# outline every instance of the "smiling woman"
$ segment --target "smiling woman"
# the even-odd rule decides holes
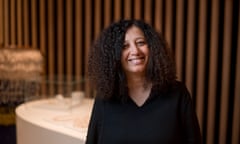
[[[129,90],[129,95],[135,103],[139,106],[143,105],[147,98],[148,98],[150,91],[151,86],[150,88],[151,83],[148,83],[148,85],[145,90],[145,88],[141,86],[145,82],[146,69],[149,57],[149,49],[143,33],[138,27],[134,26],[131,26],[127,31],[125,37],[124,47],[122,51],[121,58],[121,62],[122,68],[125,73],[127,81],[127,85],[130,91]],[[134,88],[138,88],[137,84],[141,84],[139,86],[142,90]]]
[[[201,144],[201,136],[198,122],[190,94],[184,84],[176,80],[175,64],[165,41],[155,29],[143,21],[137,20],[122,20],[111,25],[104,30],[91,48],[89,56],[89,77],[97,93],[88,129],[87,144],[143,144],[149,143],[154,144]]]
[[[149,53],[149,49],[146,42],[143,32],[138,28],[135,26],[134,26],[130,28],[129,29],[126,33],[124,45],[124,47],[122,51],[121,60],[122,65],[123,69],[126,73],[127,77],[133,74],[136,75],[136,74],[145,75],[145,72],[148,61]]]

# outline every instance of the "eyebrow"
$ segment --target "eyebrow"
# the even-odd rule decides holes
[[[139,37],[138,37],[134,40],[138,40],[141,39],[145,40],[147,39],[143,36]],[[124,40],[124,42],[125,42],[129,40]]]
[[[135,40],[141,39],[145,40],[145,37],[140,37]]]

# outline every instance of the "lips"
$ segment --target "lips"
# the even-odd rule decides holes
[[[142,64],[140,63],[144,62],[145,58],[144,60],[144,57],[140,57],[138,58],[132,58],[128,60],[130,63],[137,64]]]

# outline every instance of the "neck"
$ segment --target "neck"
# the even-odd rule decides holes
[[[129,89],[133,89],[141,87],[144,87],[144,85],[146,82],[146,80],[142,78],[132,78],[127,80],[127,84]]]
[[[132,77],[128,77],[127,80],[127,86],[130,92],[131,91],[137,91],[141,90],[141,91],[151,88],[151,83],[147,82],[145,78],[146,77],[140,76],[130,76]]]
[[[144,104],[148,97],[149,97],[152,85],[151,83],[147,82],[146,83],[146,79],[141,77],[132,77],[130,80],[129,78],[127,82],[128,86],[128,93],[131,98],[136,104],[136,105],[141,106]]]

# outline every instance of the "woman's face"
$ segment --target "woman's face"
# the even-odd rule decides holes
[[[133,74],[137,74],[144,75],[146,71],[148,61],[149,57],[149,50],[148,45],[146,41],[145,37],[142,31],[138,27],[134,26],[131,26],[127,31],[125,37],[124,46],[121,55],[121,61],[122,67],[126,75]]]

